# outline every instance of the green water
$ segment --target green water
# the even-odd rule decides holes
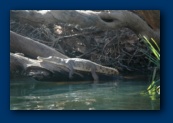
[[[11,80],[10,85],[10,109],[13,110],[160,110],[160,99],[152,100],[149,95],[145,95],[139,94],[146,89],[148,85],[143,81],[127,81],[125,82],[121,81],[103,82],[98,84],[94,84],[91,82],[76,82],[78,83],[72,82],[40,82],[30,79],[22,78],[24,79]]]

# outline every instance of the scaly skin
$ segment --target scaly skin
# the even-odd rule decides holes
[[[98,81],[99,79],[97,74],[95,73],[99,72],[97,73],[102,73],[110,75],[118,75],[119,73],[117,69],[112,68],[100,65],[89,60],[77,58],[69,58],[65,59],[53,56],[47,57],[48,58],[39,57],[38,55],[37,59],[39,60],[46,61],[57,64],[62,65],[69,68],[70,70],[69,74],[69,78],[72,78],[72,76],[74,72],[74,70],[78,70],[82,71],[91,72],[92,74],[92,78],[93,76],[94,81]]]

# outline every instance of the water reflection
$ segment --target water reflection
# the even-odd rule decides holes
[[[147,88],[147,84],[141,81],[135,82],[137,81],[121,82],[122,81],[116,82],[107,82],[96,84],[91,83],[93,82],[77,82],[79,83],[73,82],[68,83],[66,82],[38,82],[34,80],[28,79],[21,79],[17,80],[11,80],[10,85],[10,109],[13,110],[160,110],[160,99],[152,101],[149,96],[145,95],[141,95],[140,93]]]

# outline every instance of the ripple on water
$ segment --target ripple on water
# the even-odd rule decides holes
[[[48,82],[46,83],[37,82],[32,83],[32,82],[28,83],[24,82],[17,83],[13,82],[10,86],[10,109],[13,110],[134,110],[160,110],[160,99],[153,102],[149,96],[143,96],[139,93],[147,88],[147,85],[141,82],[129,82],[119,83],[117,87],[113,86],[116,82],[112,82],[97,84],[94,85],[89,83],[81,84],[82,83],[74,84],[60,84]]]

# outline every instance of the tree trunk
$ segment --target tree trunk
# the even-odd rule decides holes
[[[60,22],[60,21],[63,22],[80,25],[82,27],[91,27],[91,26],[99,28],[103,30],[114,29],[125,27],[127,27],[134,31],[138,36],[140,34],[145,36],[150,39],[150,38],[154,38],[159,45],[160,43],[160,36],[159,32],[152,29],[148,25],[145,21],[135,14],[129,11],[121,10],[113,10],[109,12],[98,12],[88,11],[62,10],[58,10],[44,11],[46,10],[40,11],[26,11],[22,10],[24,11],[11,11],[11,17],[14,18],[18,18],[21,22],[23,21],[32,24],[36,25],[41,24],[48,24]]]

